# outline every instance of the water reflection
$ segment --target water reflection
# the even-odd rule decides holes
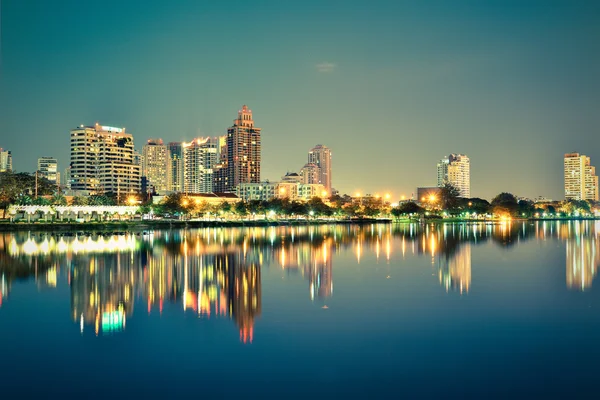
[[[229,318],[235,322],[242,342],[249,343],[254,340],[254,326],[261,313],[261,267],[276,267],[307,282],[308,297],[320,305],[333,295],[333,257],[339,253],[353,253],[358,264],[367,257],[373,257],[376,263],[399,263],[410,254],[429,258],[443,290],[467,294],[472,284],[472,250],[481,244],[491,242],[506,250],[528,240],[563,242],[566,249],[566,285],[569,289],[590,290],[600,264],[600,221],[530,223],[421,225],[417,224],[356,226],[350,225],[301,227],[211,228],[192,230],[97,234],[83,232],[74,234],[36,233],[0,234],[0,307],[6,304],[14,280],[35,278],[39,288],[53,288],[59,284],[61,273],[66,276],[71,295],[71,317],[84,334],[89,331],[100,334],[122,331],[134,312],[162,313],[165,303],[180,304],[182,312],[194,313],[201,318]]]

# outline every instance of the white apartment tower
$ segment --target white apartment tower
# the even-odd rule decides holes
[[[171,190],[171,181],[172,177],[171,172],[171,160],[169,148],[163,143],[162,139],[150,139],[143,148],[142,153],[142,176],[145,176],[150,185],[155,189],[155,191],[161,194]]]
[[[323,145],[319,144],[313,148],[309,151],[308,156],[308,163],[315,164],[319,169],[319,181],[314,183],[322,184],[330,195],[332,190],[331,177],[331,161],[332,157],[331,150],[327,147]]]
[[[596,174],[595,167],[591,166],[590,158],[584,155],[577,153],[567,153],[564,157],[564,179],[565,197],[566,199],[599,201],[599,194],[598,177]]]
[[[470,198],[470,160],[466,155],[460,154],[450,154],[449,156],[439,161],[437,165],[437,183],[439,188],[447,182],[451,184],[458,189],[462,198]]]
[[[132,135],[125,132],[125,128],[118,128],[107,126],[102,126],[97,123],[92,126],[81,126],[70,131],[70,144],[71,154],[70,158],[71,176],[71,187],[72,191],[94,194],[114,193],[118,196],[139,193],[141,184],[140,165],[134,162],[134,144]]]
[[[59,180],[59,176],[57,159],[52,157],[40,157],[37,162],[37,167],[38,175],[45,178],[49,181],[54,184],[60,184]]]
[[[8,172],[12,171],[12,156],[11,151],[0,148],[0,172]]]
[[[219,139],[206,137],[194,139],[192,142],[182,144],[183,152],[184,192],[189,193],[213,193],[213,168],[217,163],[219,147]]]

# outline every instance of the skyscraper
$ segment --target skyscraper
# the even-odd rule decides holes
[[[170,160],[171,182],[171,186],[170,190],[174,192],[183,192],[184,186],[184,175],[183,152],[183,144],[180,142],[171,142],[168,144],[168,148],[170,156]]]
[[[437,179],[438,187],[442,186],[447,182],[451,184],[460,191],[460,197],[465,198],[470,198],[470,160],[466,155],[460,154],[450,154],[449,156],[441,160],[437,165]]]
[[[142,176],[145,176],[150,186],[154,188],[158,193],[163,194],[167,191],[171,191],[171,159],[168,147],[163,143],[162,139],[149,139],[142,149]]]
[[[184,178],[184,191],[187,193],[209,193],[213,192],[213,168],[217,162],[218,154],[218,139],[206,137],[207,138],[197,138],[191,142],[182,144],[183,150]]]
[[[113,193],[118,196],[140,192],[140,165],[135,164],[133,136],[125,132],[125,128],[118,128],[107,126],[102,126],[97,123],[93,126],[81,126],[70,131],[71,141],[71,190],[92,194]]]
[[[49,181],[54,184],[59,184],[58,177],[58,170],[57,159],[52,157],[42,157],[37,160],[37,167],[38,175],[45,178]]]
[[[12,156],[11,151],[0,148],[0,172],[8,172],[12,171]]]
[[[331,176],[331,161],[332,155],[330,149],[324,145],[318,144],[308,152],[308,162],[316,165],[319,169],[319,182],[315,182],[323,185],[328,193],[330,195],[332,191]]]
[[[238,112],[238,117],[234,120],[233,125],[228,129],[226,137],[226,159],[221,161],[216,168],[214,179],[214,191],[219,192],[234,192],[236,187],[241,183],[260,183],[261,157],[261,128],[255,127],[251,110],[245,105]]]
[[[567,153],[564,157],[564,176],[565,198],[577,200],[588,200],[599,201],[599,196],[598,176],[596,174],[595,167],[591,166],[590,158],[584,155],[577,153]]]

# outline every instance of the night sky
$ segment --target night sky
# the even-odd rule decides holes
[[[471,196],[489,198],[504,190],[519,196],[563,199],[563,154],[574,150],[589,155],[600,171],[600,1],[266,1],[2,0],[0,110],[0,147],[11,150],[16,171],[35,171],[38,156],[57,156],[61,172],[69,163],[69,130],[83,123],[124,127],[133,134],[138,151],[149,137],[181,142],[202,135],[223,135],[244,103],[253,110],[256,125],[262,128],[262,179],[278,180],[286,171],[298,171],[306,161],[308,149],[321,142],[333,150],[333,185],[343,193],[385,193],[410,196],[417,186],[436,185],[436,161],[451,153],[465,153],[471,158]]]

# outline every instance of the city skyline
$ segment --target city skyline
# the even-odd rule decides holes
[[[32,171],[39,156],[57,157],[61,172],[68,160],[68,128],[91,120],[126,127],[143,143],[147,138],[162,137],[166,142],[188,141],[195,137],[221,135],[233,110],[245,103],[260,112],[263,154],[261,179],[277,179],[285,171],[295,171],[308,146],[324,142],[335,151],[335,187],[342,193],[371,193],[388,191],[396,196],[409,195],[419,186],[435,186],[429,165],[453,151],[468,154],[473,165],[471,196],[490,199],[503,190],[523,197],[563,198],[562,154],[573,151],[585,152],[592,160],[600,159],[597,137],[600,121],[594,110],[600,96],[595,38],[600,32],[600,4],[528,3],[458,7],[454,4],[417,5],[347,2],[340,8],[317,2],[283,4],[266,2],[244,9],[260,26],[252,32],[237,26],[209,41],[203,38],[228,21],[231,2],[203,6],[191,2],[168,6],[159,2],[91,2],[83,4],[67,1],[56,4],[33,2],[3,2],[0,119],[1,147],[12,151],[16,171]],[[91,16],[116,22],[122,27],[114,32],[79,30],[77,37],[71,34]],[[230,48],[252,46],[253,54],[245,63],[227,63]],[[355,161],[365,154],[377,154],[374,161],[357,170]],[[90,61],[83,69],[76,60]]]

